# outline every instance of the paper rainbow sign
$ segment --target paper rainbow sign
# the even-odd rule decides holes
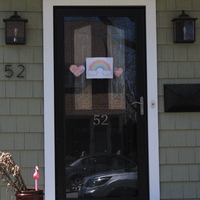
[[[109,70],[110,72],[111,68],[109,64],[109,63],[104,60],[99,60],[101,59],[97,60],[96,60],[90,64],[89,69],[91,71],[95,71],[99,68],[102,68],[100,69],[107,71],[105,70]]]
[[[86,58],[86,77],[87,79],[100,78],[113,78],[113,58],[109,57],[95,57],[91,58]]]

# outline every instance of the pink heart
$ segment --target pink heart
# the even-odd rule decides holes
[[[75,65],[71,65],[70,68],[69,68],[72,73],[77,77],[80,76],[83,72],[84,74],[85,68],[83,65],[78,66],[78,67]]]
[[[114,70],[114,74],[118,77],[122,74],[123,70],[122,68],[115,68]]]

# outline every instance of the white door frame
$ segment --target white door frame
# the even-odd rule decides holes
[[[54,20],[53,11],[53,6],[146,6],[146,27],[147,61],[147,87],[148,131],[149,172],[150,200],[160,200],[159,168],[159,155],[158,132],[158,118],[157,83],[157,73],[156,32],[156,0],[100,0],[51,0],[43,0],[43,25],[44,65],[44,136],[45,142],[44,146],[45,154],[45,200],[55,200],[55,153],[54,130],[55,130],[54,119],[54,51],[53,24]]]

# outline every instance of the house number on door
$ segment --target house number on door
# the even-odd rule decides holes
[[[5,68],[5,74],[6,72],[5,76],[8,78],[10,78],[14,76],[15,74],[14,70],[13,69],[12,65],[6,65]],[[16,75],[17,78],[24,78],[23,72],[25,71],[25,67],[24,66],[20,64],[21,65],[16,66],[19,68],[19,71]]]
[[[96,125],[108,125],[108,115],[94,115],[94,120],[93,124]]]

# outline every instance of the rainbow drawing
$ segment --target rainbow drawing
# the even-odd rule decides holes
[[[110,72],[111,68],[110,66],[109,63],[104,60],[98,59],[100,60],[96,60],[94,61],[90,64],[89,69],[91,71],[95,71],[99,68],[102,68],[100,69],[104,70],[108,71],[109,70]]]
[[[89,79],[94,79],[94,78],[98,79],[102,78],[103,79],[113,78],[113,58],[111,57],[95,57],[91,58],[86,58],[86,78]]]

